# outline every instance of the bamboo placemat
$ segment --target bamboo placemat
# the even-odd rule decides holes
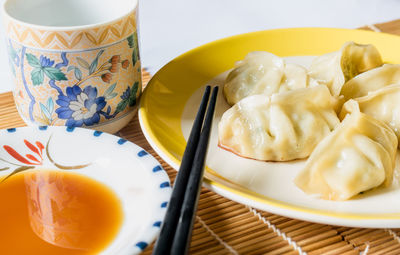
[[[262,211],[234,202],[204,188],[201,193],[190,249],[190,254],[202,255],[217,254],[305,254],[313,255],[318,254],[341,254],[346,255],[355,254],[386,254],[391,255],[400,254],[400,229],[368,229],[341,227],[318,224],[287,218]],[[136,116],[124,129],[119,132],[120,136],[137,144],[149,152],[160,162],[169,175],[172,181],[176,178],[176,171],[158,156],[145,139]],[[25,126],[17,113],[11,92],[0,94],[0,129]],[[386,32],[400,35],[400,19],[392,22],[363,27],[362,29]],[[149,81],[150,75],[145,71],[143,77],[144,84]],[[152,244],[142,254],[151,254]]]

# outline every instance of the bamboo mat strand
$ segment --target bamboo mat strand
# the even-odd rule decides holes
[[[292,219],[262,211],[234,202],[202,187],[189,253],[198,255],[219,254],[241,254],[256,255],[260,254],[315,255],[333,255],[337,254],[350,255],[377,255],[381,254],[390,255],[400,255],[400,229],[367,229],[342,227],[318,224]],[[173,182],[177,172],[159,157],[145,139],[136,116],[124,129],[116,134],[137,144],[153,155],[161,163]],[[11,93],[2,93],[0,97],[0,128],[20,127],[25,125],[17,113]],[[392,22],[366,26],[360,29],[386,32],[400,35],[400,19]],[[143,83],[147,84],[150,78],[149,72],[143,71]],[[144,255],[151,254],[152,244],[143,251]]]

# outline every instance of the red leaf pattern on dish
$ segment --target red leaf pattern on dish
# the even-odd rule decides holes
[[[36,153],[37,155],[41,156],[39,151],[38,148],[36,148],[33,144],[26,140],[24,140],[25,145],[32,151]]]
[[[43,144],[41,142],[37,141],[36,140],[36,144],[35,142],[36,146],[40,149],[40,153],[42,156],[43,149],[45,148]]]
[[[14,149],[7,145],[4,145],[3,148],[13,157],[20,162],[26,164],[30,165],[35,164],[29,161],[17,152]]]
[[[31,154],[26,154],[26,158],[27,158],[38,163],[40,163],[40,162],[36,157]]]
[[[25,157],[20,154],[15,150],[11,147],[7,145],[4,145],[3,148],[13,157],[20,162],[29,165],[41,165],[43,160],[42,154],[44,147],[42,143],[38,141],[35,142],[36,146],[27,140],[24,139],[24,143],[29,149],[40,157],[40,159],[39,159],[31,154],[26,154]]]

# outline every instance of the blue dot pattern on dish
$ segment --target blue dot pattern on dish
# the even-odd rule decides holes
[[[161,221],[158,221],[154,223],[153,226],[156,227],[160,227],[161,225]]]
[[[96,137],[98,137],[104,132],[100,131],[96,131],[92,134]]]
[[[122,138],[120,138],[117,143],[121,145],[125,143],[126,142],[128,141]]]
[[[152,171],[154,172],[158,172],[162,170],[162,168],[159,164],[158,166],[154,167]]]
[[[142,150],[138,152],[138,156],[141,157],[148,155],[148,153],[144,150]]]
[[[170,183],[168,182],[164,182],[160,184],[160,188],[163,188],[170,187]]]
[[[155,163],[151,168],[153,173],[157,173],[158,175],[158,172],[163,171],[163,169],[161,165],[157,164],[159,162],[155,162]],[[148,246],[148,242],[144,241],[139,242],[134,245],[141,250],[143,250]],[[160,188],[164,190],[169,188],[170,189],[171,189],[170,182],[167,180],[160,184]],[[137,154],[140,158],[141,157],[145,156],[150,154],[144,150],[140,150]],[[152,225],[152,227],[160,228],[162,224],[162,221],[155,221]],[[38,129],[42,131],[49,131],[48,126],[38,126]],[[95,131],[91,134],[97,137],[102,136],[100,135],[104,132],[99,131]],[[163,201],[165,202],[162,202],[160,207],[165,209],[168,205],[168,201]],[[73,132],[76,128],[71,126],[70,127],[66,127],[66,131],[69,132]],[[6,130],[10,133],[13,133],[17,131],[18,128],[11,128]],[[121,138],[118,140],[118,144],[123,144],[128,141],[126,140]]]
[[[149,245],[145,242],[139,242],[135,245],[138,247],[142,250],[143,250]]]

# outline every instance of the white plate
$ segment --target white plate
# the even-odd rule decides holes
[[[311,57],[338,50],[345,41],[354,41],[358,43],[370,43],[376,46],[381,53],[385,63],[400,63],[400,51],[397,46],[400,42],[400,37],[386,34],[355,30],[316,28],[300,28],[263,31],[235,36],[210,43],[195,49],[175,59],[165,66],[153,77],[142,96],[139,112],[139,118],[142,129],[148,141],[160,156],[176,170],[179,166],[190,130],[205,84],[221,85],[228,70],[232,68],[235,62],[242,59],[250,51],[265,50],[282,57],[289,57],[288,61],[307,65],[311,61]],[[243,158],[217,147],[217,124],[222,114],[228,107],[220,89],[213,129],[207,159],[207,166],[205,174],[205,185],[212,190],[228,198],[246,205],[288,217],[321,223],[354,227],[395,228],[400,227],[400,191],[399,156],[397,158],[394,182],[391,187],[367,192],[350,200],[341,202],[321,200],[305,194],[293,184],[293,179],[304,164],[304,160],[278,163],[274,162],[262,162]],[[307,56],[301,58],[294,56]]]
[[[53,127],[26,127],[13,129],[0,130],[0,168],[10,168],[1,172],[3,177],[9,174],[21,165],[35,167],[32,169],[51,169],[63,171],[62,166],[73,166],[89,164],[88,166],[78,169],[67,170],[87,176],[104,184],[113,190],[121,202],[124,216],[120,230],[114,240],[101,254],[138,254],[154,240],[159,231],[161,223],[164,217],[171,192],[170,182],[168,176],[157,160],[137,145],[118,137],[102,132],[79,128]],[[4,146],[9,146],[21,155],[32,154],[40,161],[36,162],[29,159],[23,163],[8,152]],[[32,150],[25,144],[24,139],[34,145],[37,149]],[[43,150],[40,149],[39,143],[44,146]],[[39,153],[44,159],[40,160]]]
[[[223,149],[218,146],[218,124],[224,112],[231,107],[226,102],[222,93],[224,81],[229,72],[225,72],[205,84],[192,95],[186,103],[184,109],[182,116],[181,128],[186,141],[187,141],[190,133],[192,122],[195,118],[196,108],[200,103],[206,84],[218,85],[220,87],[207,158],[207,166],[212,169],[220,176],[272,200],[282,201],[290,205],[294,205],[298,208],[309,208],[319,211],[328,211],[331,213],[350,213],[359,215],[396,213],[400,212],[400,158],[399,151],[396,160],[393,184],[387,188],[370,191],[346,201],[332,201],[320,199],[306,194],[294,184],[294,180],[297,175],[305,165],[306,159],[286,162],[265,162],[244,158]],[[299,218],[299,212],[293,213],[286,211],[281,211],[236,197],[232,198],[223,188],[217,191],[237,201],[262,209],[295,218]],[[306,67],[313,57],[303,57],[285,58],[291,63],[301,64]],[[303,215],[300,219],[333,224],[337,224],[337,221],[328,219],[321,220],[313,215]],[[359,222],[351,220],[345,225],[354,226],[359,226]],[[395,227],[400,227],[400,222],[396,223],[391,222],[389,226]],[[367,228],[370,222],[366,221],[361,223]],[[382,206],[382,201],[389,201],[384,206]],[[370,227],[384,227],[373,225]]]

